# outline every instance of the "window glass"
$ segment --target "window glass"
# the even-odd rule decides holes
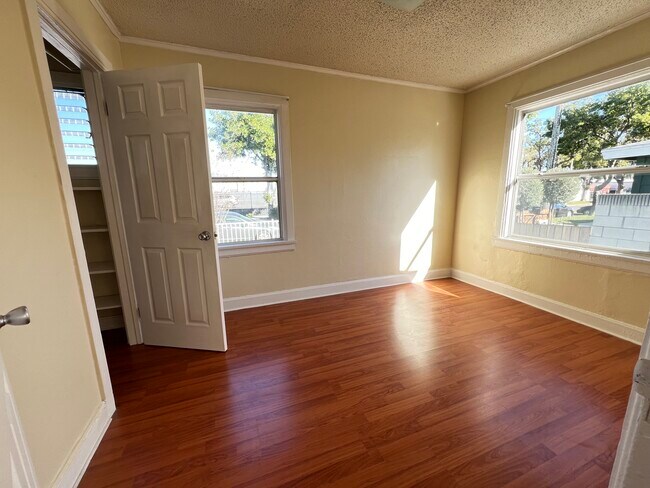
[[[213,177],[277,177],[278,173],[277,160],[276,124],[274,113],[247,112],[242,111],[207,109],[207,121],[210,156],[211,173]]]
[[[572,247],[603,248],[626,252],[650,252],[650,82],[646,81],[522,114],[520,129],[521,143],[518,159],[509,163],[516,166],[516,175],[510,186],[509,221],[505,227],[507,235],[532,241],[564,243]]]
[[[213,194],[218,237],[220,243],[237,243],[253,241],[279,239],[280,235],[277,182],[212,182]]]
[[[604,92],[587,97],[527,113],[524,119],[523,152],[520,163],[522,171],[531,173],[551,171],[583,170],[599,168],[623,167],[637,164],[650,165],[650,160],[639,161],[616,159],[606,159],[602,153],[603,149],[634,143],[650,139],[650,121],[648,112],[650,105],[650,81],[644,82]]]
[[[85,98],[83,92],[55,89],[54,94],[55,103],[62,136],[65,154],[68,164],[83,165],[96,165],[97,161]]]
[[[279,160],[277,146],[276,113],[219,109],[210,108],[206,110],[213,197],[213,204],[219,244],[236,244],[283,239],[281,228]]]

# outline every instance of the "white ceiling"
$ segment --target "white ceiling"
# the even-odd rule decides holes
[[[394,79],[462,89],[469,88],[586,40],[650,12],[650,2],[644,0],[428,0],[412,11],[399,10],[376,0],[100,0],[123,35],[174,43]]]

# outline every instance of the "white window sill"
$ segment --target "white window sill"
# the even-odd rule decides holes
[[[296,244],[294,240],[287,240],[283,241],[277,241],[257,242],[241,244],[226,244],[218,246],[218,256],[221,258],[225,258],[249,255],[293,251],[295,250]]]
[[[623,253],[612,250],[574,246],[558,243],[553,241],[543,242],[538,240],[532,241],[516,237],[497,237],[493,240],[495,247],[537,255],[547,256],[590,265],[640,273],[650,274],[650,255],[645,255],[630,253]]]

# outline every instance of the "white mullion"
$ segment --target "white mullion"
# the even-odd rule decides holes
[[[520,173],[517,177],[518,180],[537,179],[552,179],[573,177],[586,176],[608,175],[623,174],[645,174],[650,173],[650,166],[633,166],[629,167],[598,168],[581,170],[571,170],[559,172],[551,172],[531,174],[524,174]]]
[[[241,182],[243,183],[270,182],[274,182],[279,183],[280,179],[279,177],[211,177],[212,182],[237,183]]]

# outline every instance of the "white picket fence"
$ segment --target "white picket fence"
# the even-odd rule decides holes
[[[271,220],[267,221],[244,222],[230,223],[217,223],[218,243],[229,243],[276,239],[280,239],[280,228],[278,220]]]

